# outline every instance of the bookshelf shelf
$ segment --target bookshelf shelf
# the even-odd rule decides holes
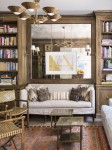
[[[100,34],[105,35],[112,35],[112,32],[103,32]]]
[[[0,62],[7,62],[5,61],[10,62],[17,62],[18,60],[18,58],[0,58]]]
[[[5,35],[9,36],[13,36],[12,35],[16,36],[17,34],[17,32],[10,33],[8,32],[2,32],[1,31],[0,36],[7,36]]]
[[[0,44],[0,49],[3,48],[17,48],[19,46],[15,45],[11,45],[13,46],[7,45],[3,45],[1,46]]]
[[[0,74],[8,73],[12,73],[17,74],[19,72],[17,71],[4,71],[0,70]]]

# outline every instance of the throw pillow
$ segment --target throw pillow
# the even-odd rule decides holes
[[[80,87],[81,94],[80,92],[81,96],[80,94],[80,100],[87,101],[91,100],[90,99],[90,90],[88,88],[90,87]]]
[[[28,91],[28,97],[29,101],[33,101],[33,102],[38,100],[37,90],[34,88],[30,88]]]
[[[45,101],[50,99],[50,94],[48,88],[44,89],[43,88],[38,90],[37,91],[38,99],[40,102]]]
[[[81,96],[80,91],[81,93],[80,89],[81,88],[74,89],[76,88],[72,88],[70,94],[70,100],[77,101],[81,100],[80,99],[80,94]]]
[[[85,101],[85,99],[87,92],[87,87],[80,87],[80,92],[81,90],[80,95],[81,93],[80,97],[80,100]]]

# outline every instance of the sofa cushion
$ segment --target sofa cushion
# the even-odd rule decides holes
[[[86,108],[90,108],[91,106],[91,102],[79,101],[78,102],[74,101],[62,100],[46,100],[48,101],[38,102],[39,101],[35,102],[30,102],[29,105],[30,108],[76,108],[74,107],[78,108],[81,108],[85,107]]]
[[[50,94],[48,88],[44,88],[46,89],[42,88],[38,90],[37,91],[38,99],[40,102],[45,101],[50,99]]]
[[[28,100],[31,101],[37,101],[38,100],[37,91],[35,88],[30,88],[28,91]]]

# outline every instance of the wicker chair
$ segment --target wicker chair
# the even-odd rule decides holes
[[[24,116],[23,116],[16,118],[12,118],[11,120],[11,118],[4,120],[0,121],[0,140],[5,138],[5,142],[1,141],[3,142],[0,142],[0,150],[1,148],[6,149],[7,144],[11,141],[12,141],[16,150],[17,150],[16,145],[13,138],[17,135],[20,134],[21,134],[21,150],[24,150]],[[4,111],[1,111],[0,114],[4,114],[4,113],[8,114],[10,113],[9,117],[10,115],[11,117],[11,111],[13,110],[8,110]],[[17,122],[18,120],[20,121],[21,119],[21,127],[19,126],[17,126]]]
[[[6,110],[8,109],[8,105],[6,105],[10,102],[13,102],[13,107],[12,105],[11,103],[12,108],[10,109],[12,109],[11,113],[12,119],[13,117],[17,117],[21,116],[26,113],[27,115],[27,125],[29,128],[29,105],[28,101],[22,100],[18,100],[15,98],[15,90],[9,90],[5,91],[0,91],[0,105],[1,103],[3,109],[3,105],[4,107],[5,105],[4,110]],[[22,101],[27,103],[27,107],[25,108],[21,108],[17,106],[17,101],[19,102]]]

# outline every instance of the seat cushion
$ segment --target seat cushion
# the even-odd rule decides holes
[[[48,101],[38,102],[39,101],[35,102],[30,102],[29,105],[30,108],[75,108],[73,107],[83,108],[83,107],[87,108],[91,107],[91,102],[83,101],[77,101],[79,102],[68,100],[46,100]]]

